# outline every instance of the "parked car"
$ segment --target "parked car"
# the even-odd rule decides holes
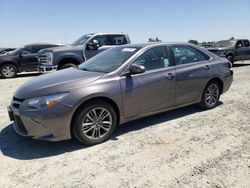
[[[211,109],[217,106],[221,94],[228,90],[233,80],[233,73],[231,69],[231,64],[227,59],[219,57],[208,51],[187,43],[149,43],[141,45],[126,45],[110,49],[90,59],[76,68],[71,68],[40,76],[28,81],[15,92],[13,100],[8,108],[10,120],[14,122],[14,128],[17,133],[24,136],[28,136],[42,140],[56,141],[68,139],[75,137],[84,144],[89,145],[98,144],[105,141],[110,138],[117,125],[136,119],[168,110],[198,103],[205,109]]]
[[[37,53],[42,49],[48,48],[61,46],[62,45],[54,44],[45,44],[39,43],[41,44],[31,44],[18,48],[13,51],[12,51],[5,55],[1,56],[0,57],[0,73],[2,77],[7,78],[12,78],[17,76],[17,73],[37,71],[38,69],[38,64]]]
[[[16,49],[14,48],[4,48],[0,50],[0,55],[5,55],[5,54],[14,50]]]
[[[226,40],[218,41],[213,48],[208,48],[208,50],[222,57],[226,57],[230,62],[234,63],[235,61],[242,60],[250,60],[250,44],[249,40],[245,39],[235,39],[231,40]]]
[[[39,71],[42,73],[58,70],[71,67],[74,67],[96,55],[101,52],[115,46],[120,45],[129,44],[130,40],[128,35],[124,33],[91,33],[93,34],[88,34],[81,37],[74,42],[68,46],[58,48],[54,48],[43,50],[39,52]]]

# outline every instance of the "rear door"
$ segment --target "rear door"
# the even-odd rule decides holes
[[[170,107],[174,105],[175,81],[174,77],[175,73],[174,67],[170,64],[167,48],[165,45],[160,47],[156,47],[149,49],[137,58],[133,63],[136,64],[142,65],[146,68],[146,72],[141,74],[126,76],[122,77],[120,81],[122,89],[123,96],[124,110],[124,117],[131,117],[140,115],[152,112]]]
[[[211,73],[211,67],[209,61],[210,57],[199,50],[190,46],[186,45],[172,45],[170,48],[175,61],[176,79],[175,105],[180,105],[184,104],[191,103],[199,98],[202,92],[205,85],[210,77]]]

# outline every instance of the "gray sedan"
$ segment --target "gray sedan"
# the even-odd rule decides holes
[[[90,59],[76,68],[71,68],[45,75],[39,76],[27,82],[18,89],[15,93],[11,104],[8,108],[10,119],[14,121],[13,125],[16,132],[21,135],[43,140],[56,141],[69,139],[74,137],[84,144],[89,145],[98,144],[105,141],[110,138],[117,125],[136,119],[168,110],[194,104],[198,104],[205,109],[211,109],[216,107],[221,94],[227,91],[231,85],[233,78],[233,73],[231,69],[231,63],[226,59],[217,56],[206,50],[190,44],[184,43],[147,43],[149,44],[127,45],[113,48],[102,53]]]

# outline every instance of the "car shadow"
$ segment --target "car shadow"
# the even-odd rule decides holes
[[[18,74],[17,76],[18,78],[21,77],[19,78],[24,77],[32,77],[41,75],[43,73],[36,72],[32,72],[32,73]]]
[[[233,64],[233,68],[239,67],[250,66],[250,62],[248,61],[237,61]],[[249,62],[249,63],[248,64],[248,62]]]
[[[89,147],[83,145],[74,139],[65,141],[55,142],[49,142],[41,141],[23,137],[16,134],[12,127],[12,124],[8,125],[8,126],[1,130],[0,135],[0,149],[3,155],[13,158],[21,160],[28,160],[42,158],[59,155],[65,153],[75,151],[81,149],[85,149]],[[202,111],[199,107],[194,105],[170,111],[137,120],[118,126],[111,140],[118,140],[120,135],[126,134],[126,133],[135,131],[161,123],[171,121],[171,120],[187,116],[191,114],[198,113]],[[223,104],[220,101],[219,105]]]

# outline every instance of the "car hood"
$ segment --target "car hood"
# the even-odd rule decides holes
[[[57,47],[44,49],[39,51],[39,54],[42,54],[48,52],[53,52],[51,53],[58,52],[63,52],[76,51],[83,50],[83,45],[74,46],[68,45],[65,46]]]
[[[205,48],[208,50],[211,51],[218,51],[227,50],[231,48],[229,47],[213,47],[209,48]]]
[[[66,69],[52,73],[47,74],[39,76],[30,80],[25,83],[15,92],[14,97],[22,99],[27,99],[32,98],[49,95],[65,92],[69,92],[71,89],[76,88],[82,87],[85,85],[95,81],[100,78],[105,74],[103,73],[85,71],[74,68],[68,68],[70,69]]]

